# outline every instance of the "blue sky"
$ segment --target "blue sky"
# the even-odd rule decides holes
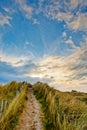
[[[28,0],[0,0],[0,83],[4,83],[8,82],[12,80],[23,81],[25,80],[33,83],[39,80],[40,81],[46,82],[57,89],[64,91],[70,91],[73,89],[81,91],[87,92],[87,1],[85,0]]]

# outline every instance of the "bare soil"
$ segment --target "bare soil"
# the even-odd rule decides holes
[[[32,88],[29,88],[28,93],[28,101],[27,101],[24,109],[22,114],[21,115],[19,122],[19,123],[16,128],[16,130],[43,130],[43,128],[42,121],[41,121],[43,117],[43,112],[42,114],[41,108],[39,103],[35,97],[33,93],[33,92]]]

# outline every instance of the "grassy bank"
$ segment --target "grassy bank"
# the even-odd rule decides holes
[[[47,85],[48,84],[44,84],[39,82],[35,84],[34,83],[33,87],[35,94],[38,100],[41,102],[46,119],[45,124],[45,129],[50,130],[86,130],[87,128],[87,98],[87,94],[74,91],[70,92],[62,92],[55,90]]]
[[[0,105],[1,103],[1,102],[4,98],[4,102],[5,101],[7,102],[6,106],[2,112],[2,115],[0,119],[0,129],[3,130],[13,130],[17,124],[19,119],[19,117],[23,110],[25,101],[27,100],[27,91],[28,87],[32,86],[31,85],[25,82],[15,83],[17,82],[13,81],[10,83],[0,87]]]

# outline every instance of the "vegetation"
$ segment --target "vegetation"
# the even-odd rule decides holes
[[[17,124],[21,113],[22,113],[24,106],[25,102],[27,99],[27,93],[28,87],[33,87],[33,89],[37,99],[39,100],[42,105],[42,108],[45,115],[45,121],[44,119],[45,129],[48,130],[87,130],[87,93],[83,93],[72,90],[72,92],[61,92],[50,87],[46,84],[40,83],[42,82],[37,82],[36,84],[32,85],[26,82],[21,82],[17,83],[16,81],[12,81],[12,82],[5,85],[1,85],[0,88],[0,130],[15,130]]]
[[[24,82],[15,83],[17,82],[13,81],[10,83],[0,87],[0,105],[2,101],[6,101],[7,103],[1,114],[2,114],[0,120],[0,130],[13,130],[17,124],[18,122],[19,117],[23,110],[25,101],[27,100],[27,91],[28,87],[32,86],[28,83]]]
[[[61,92],[54,89],[50,87],[46,84],[45,84],[38,82],[37,83],[33,85],[33,87],[35,94],[37,98],[42,104],[43,110],[45,114],[46,119],[45,124],[45,129],[50,130],[87,130],[87,95],[86,93],[82,93],[74,91],[74,90],[71,92]]]

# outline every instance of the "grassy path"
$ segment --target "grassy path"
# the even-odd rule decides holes
[[[40,105],[36,99],[33,93],[33,92],[32,88],[29,88],[28,93],[28,100],[26,104],[25,108],[20,118],[19,123],[16,128],[16,130],[43,130],[42,122],[41,121],[42,117],[42,113],[41,110]]]

